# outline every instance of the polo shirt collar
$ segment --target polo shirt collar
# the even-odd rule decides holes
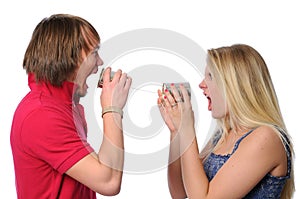
[[[42,92],[47,95],[49,95],[56,98],[57,99],[59,99],[67,103],[77,103],[79,102],[79,98],[78,97],[74,97],[76,86],[73,82],[65,81],[63,82],[61,87],[54,86],[49,83],[42,81],[41,81],[37,83],[35,79],[35,77],[33,73],[29,73],[31,74],[28,74],[28,84],[32,92],[33,91],[38,91]]]

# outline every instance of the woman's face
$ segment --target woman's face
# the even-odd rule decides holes
[[[206,66],[205,72],[205,76],[203,80],[199,85],[199,87],[203,90],[203,94],[207,97],[208,101],[208,110],[212,112],[212,117],[216,119],[220,119],[225,117],[228,112],[226,103],[222,92],[217,85],[216,79],[213,76],[208,66]]]

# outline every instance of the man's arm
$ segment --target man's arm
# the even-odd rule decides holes
[[[104,128],[104,135],[101,147],[98,154],[94,153],[88,155],[79,161],[65,173],[100,194],[109,196],[118,194],[120,190],[122,178],[122,174],[124,158],[124,145],[123,140],[122,121],[121,116],[117,113],[110,112],[103,116]]]
[[[110,78],[111,68],[109,67],[104,71],[101,99],[101,105],[103,110],[111,110],[102,114],[103,119],[104,135],[102,143],[98,154],[92,153],[81,160],[71,167],[67,172],[67,174],[93,190],[103,195],[115,195],[119,193],[122,179],[124,159],[124,143],[123,138],[122,115],[122,110],[127,100],[129,89],[131,85],[131,78],[127,76],[127,74],[119,70],[115,73],[112,81]]]

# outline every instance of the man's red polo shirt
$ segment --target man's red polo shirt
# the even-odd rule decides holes
[[[65,172],[81,159],[93,151],[92,147],[87,142],[86,125],[83,108],[80,104],[73,105],[73,94],[74,84],[70,82],[64,82],[62,87],[55,87],[43,82],[36,84],[33,74],[29,74],[28,80],[31,91],[25,96],[16,109],[11,130],[11,144],[14,161],[17,193],[18,197],[22,199],[39,198],[83,199],[96,198],[96,194],[88,188],[65,174]]]

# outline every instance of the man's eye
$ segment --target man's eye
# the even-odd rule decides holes
[[[98,50],[97,50],[92,53],[96,56],[98,55]]]

